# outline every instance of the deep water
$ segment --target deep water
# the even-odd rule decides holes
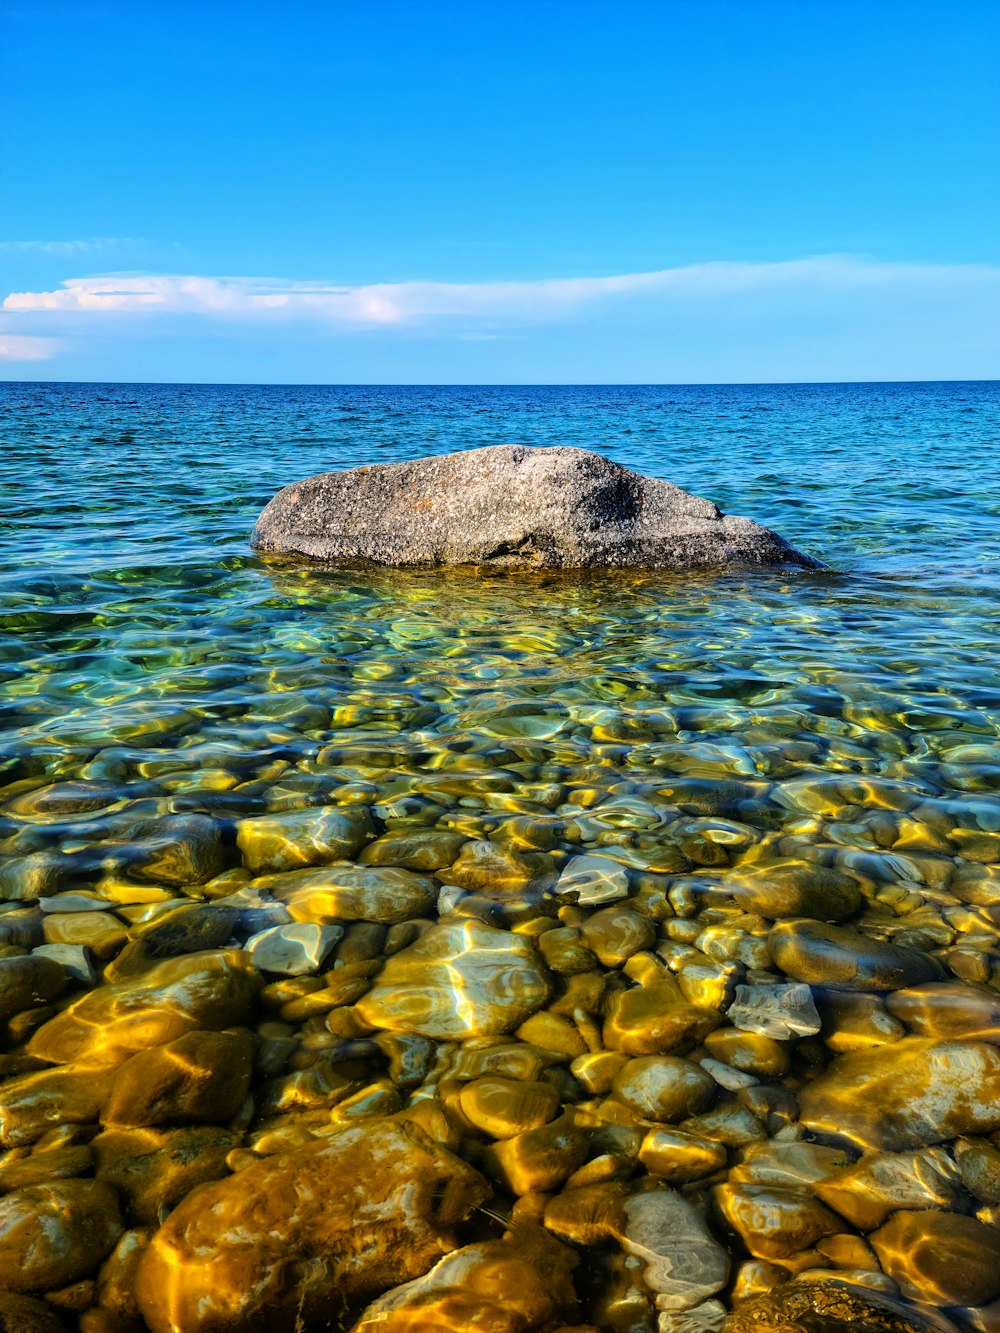
[[[213,899],[250,878],[233,843],[238,822],[289,809],[370,804],[379,833],[447,831],[542,857],[537,885],[435,876],[494,903],[493,925],[522,927],[536,913],[553,913],[552,881],[572,855],[606,849],[646,906],[656,897],[659,959],[679,974],[691,963],[688,945],[744,983],[802,979],[771,961],[773,917],[725,898],[740,876],[775,864],[834,869],[859,889],[863,907],[845,915],[864,938],[913,950],[948,985],[1000,990],[1000,383],[595,387],[318,387],[4,384],[0,388],[0,899],[0,922],[68,890],[136,907],[127,885],[158,822],[198,814],[218,830],[228,877],[217,890],[204,877],[142,871],[164,902]],[[255,557],[247,543],[255,517],[279,487],[319,471],[503,443],[584,446],[757,519],[826,564],[825,570],[710,574],[492,573],[323,568]],[[737,1211],[716,1201],[707,1216],[734,1264],[720,1299],[727,1311],[769,1283],[747,1264],[789,1275],[831,1267],[824,1251],[776,1258]],[[937,1031],[929,1026],[869,1027],[821,1004],[824,1031],[798,1044],[778,1082],[796,1097],[836,1055]],[[584,1256],[580,1309],[560,1311],[565,1322],[612,1330],[657,1328],[652,1286],[619,1305],[611,1244]],[[996,1328],[969,1310],[1000,1298],[1000,1282],[940,1292],[916,1260],[881,1253],[880,1291],[949,1308],[954,1328]],[[301,1069],[350,1029],[310,1016],[295,1032]],[[29,1010],[11,1020],[0,1075],[22,1077],[19,1059],[37,1021]],[[993,1205],[965,1187],[945,1208],[995,1230]],[[565,1074],[559,1093],[600,1123],[600,1098]],[[997,1124],[948,1124],[934,1143],[1000,1130]],[[702,1185],[682,1182],[695,1201],[736,1185],[717,1172]],[[710,943],[691,922],[736,929],[728,944]],[[108,795],[88,804],[73,786],[81,781]],[[571,907],[564,923],[582,928],[587,913]],[[805,1139],[826,1142],[816,1115]],[[731,1170],[745,1145],[726,1143]],[[872,986],[878,1008],[893,986]],[[501,1188],[493,1212],[513,1204]],[[239,1131],[254,1140],[253,1112]],[[871,1148],[860,1129],[850,1149]],[[874,1228],[844,1220],[846,1234]]]

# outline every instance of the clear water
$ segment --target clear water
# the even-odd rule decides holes
[[[511,778],[510,807],[471,781],[458,814],[486,835],[537,806],[540,784],[596,788],[598,805],[629,793],[743,821],[754,839],[785,833],[853,865],[871,908],[856,926],[887,939],[908,925],[878,902],[888,876],[916,910],[948,908],[947,873],[923,879],[919,858],[876,873],[840,853],[893,850],[878,782],[893,783],[893,811],[946,810],[950,832],[907,833],[907,846],[956,867],[994,863],[1000,763],[1000,383],[856,385],[532,388],[353,388],[6,384],[0,395],[0,857],[64,856],[61,890],[99,883],[103,842],[127,837],[130,823],[193,810],[231,821],[274,809],[269,774],[279,765],[284,803],[319,804],[316,755],[334,740],[343,747],[340,778],[398,797],[454,752],[473,752]],[[257,559],[246,544],[256,514],[281,486],[319,471],[501,443],[582,445],[715,500],[724,510],[750,515],[825,562],[827,571],[707,575],[533,574],[328,569]],[[9,793],[84,776],[122,783],[114,810],[23,825],[3,807]],[[920,939],[930,952],[969,954],[947,974],[998,978],[997,930],[979,920],[967,946],[948,924]],[[392,771],[369,758],[373,740],[397,746]],[[831,794],[819,804],[792,796],[804,779]],[[417,822],[448,826],[457,813],[444,804]],[[606,842],[627,843],[628,831],[612,819]]]

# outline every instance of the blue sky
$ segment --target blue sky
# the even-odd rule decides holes
[[[432,0],[108,1],[5,0],[0,16],[0,372],[4,378],[312,382],[653,382],[1000,377],[1000,6],[975,0],[786,0]]]

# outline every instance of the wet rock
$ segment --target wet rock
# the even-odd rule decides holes
[[[807,1249],[823,1236],[836,1234],[844,1224],[835,1214],[803,1190],[782,1188],[777,1186],[726,1183],[715,1188],[714,1197],[723,1217],[738,1235],[751,1256],[770,1261],[784,1261]]]
[[[715,1086],[713,1079],[696,1065],[685,1059],[668,1056],[649,1056],[630,1060],[616,1077],[613,1084],[614,1095],[632,1109],[643,1119],[669,1123],[678,1121],[704,1110],[714,1094]]]
[[[955,1325],[945,1320],[940,1320],[892,1298],[837,1281],[828,1280],[821,1282],[796,1282],[776,1287],[740,1305],[727,1319],[722,1333],[877,1333],[957,1333]]]
[[[863,898],[855,880],[835,870],[805,861],[780,861],[741,869],[728,877],[725,883],[743,910],[773,920],[789,918],[807,918],[827,922],[843,922],[856,915],[863,905]]]
[[[869,1237],[884,1271],[896,1281],[905,1297],[937,1306],[984,1305],[1000,1296],[1000,1232],[973,1218],[950,1212],[928,1211],[900,1211]]]
[[[0,1084],[0,1143],[15,1147],[34,1142],[51,1129],[64,1125],[85,1124],[96,1120],[111,1087],[111,1071],[71,1066],[40,1070],[11,1078]]]
[[[783,1188],[808,1188],[813,1191],[818,1183],[843,1170],[850,1160],[843,1150],[809,1142],[792,1139],[776,1139],[748,1145],[741,1154],[740,1161],[730,1171],[728,1181],[732,1184],[762,1184],[779,1186]]]
[[[764,1078],[780,1078],[788,1071],[789,1061],[787,1046],[771,1037],[760,1033],[748,1033],[735,1028],[723,1028],[707,1034],[704,1039],[704,1045],[710,1056],[738,1070]]]
[[[257,1325],[290,1332],[298,1317],[307,1322],[338,1318],[346,1302],[363,1299],[423,1273],[452,1242],[451,1229],[489,1195],[487,1185],[473,1169],[411,1127],[389,1121],[374,1121],[344,1129],[301,1149],[264,1160],[203,1189],[176,1208],[152,1240],[139,1265],[137,1287],[142,1312],[153,1333],[226,1333]]]
[[[67,1325],[52,1307],[43,1301],[6,1291],[0,1291],[0,1333],[66,1333]]]
[[[775,964],[788,976],[811,985],[834,985],[851,989],[875,991],[891,991],[936,979],[943,975],[943,970],[933,958],[918,950],[885,943],[852,929],[809,921],[795,921],[776,925],[771,934],[771,946]]]
[[[123,1232],[114,1249],[103,1264],[98,1277],[98,1295],[100,1307],[111,1314],[127,1319],[139,1320],[140,1314],[135,1287],[138,1264],[150,1238],[150,1232],[144,1228],[136,1228]]]
[[[258,887],[284,903],[294,921],[324,924],[348,921],[362,921],[390,924],[426,915],[436,903],[439,887],[433,880],[404,869],[356,866],[351,864],[338,864],[327,867],[264,877],[256,882]]]
[[[249,1034],[194,1031],[168,1044],[135,1055],[117,1070],[101,1119],[108,1125],[136,1127],[189,1122],[224,1124],[236,1114],[246,1097],[251,1073],[251,1046]]]
[[[146,1225],[158,1225],[162,1214],[172,1209],[196,1187],[228,1176],[227,1156],[242,1142],[239,1134],[213,1126],[193,1126],[174,1129],[139,1128],[135,1129],[107,1129],[93,1140],[93,1147],[97,1161],[97,1176],[115,1189],[136,1221]]]
[[[558,927],[543,933],[538,938],[538,947],[547,965],[552,971],[567,975],[573,975],[594,970],[597,964],[596,955],[584,944],[578,928]]]
[[[908,1036],[891,1045],[838,1056],[820,1076],[802,1089],[799,1098],[802,1125],[814,1133],[845,1139],[863,1149],[893,1152],[931,1145],[964,1134],[988,1133],[1000,1127],[1000,1051],[988,1044],[975,1042],[942,1042]]]
[[[288,976],[308,975],[318,971],[333,948],[344,935],[343,927],[335,924],[295,923],[272,927],[250,937],[244,946],[252,964],[260,970]]]
[[[733,1026],[745,1032],[757,1033],[780,1042],[820,1032],[821,1022],[809,985],[740,985],[736,987],[734,1001],[727,1012],[727,1017]]]
[[[587,1158],[589,1147],[586,1134],[575,1126],[570,1116],[564,1116],[552,1122],[496,1143],[483,1155],[486,1172],[516,1196],[535,1192],[548,1193],[560,1187]]]
[[[502,1239],[466,1246],[444,1257],[428,1273],[387,1293],[370,1305],[352,1329],[352,1333],[424,1333],[432,1328],[437,1333],[465,1333],[474,1328],[479,1333],[524,1333],[541,1327],[576,1303],[570,1274],[577,1261],[573,1253],[539,1228],[525,1226]]]
[[[585,854],[572,857],[566,864],[552,891],[560,897],[566,896],[586,907],[610,903],[627,897],[629,893],[629,881],[627,869],[617,861],[598,855]]]
[[[542,888],[552,881],[554,869],[551,859],[541,853],[521,853],[485,839],[465,841],[458,857],[447,870],[446,879],[448,883],[476,893],[503,898],[519,894],[530,888]]]
[[[656,1128],[649,1131],[643,1139],[638,1155],[640,1161],[650,1173],[672,1183],[687,1182],[698,1179],[724,1167],[727,1160],[727,1150],[722,1144],[675,1129]]]
[[[55,1062],[77,1061],[98,1065],[115,1065],[139,1051],[161,1045],[198,1028],[219,1029],[237,1025],[249,1019],[260,982],[259,976],[239,949],[191,955],[159,963],[134,980],[97,988],[83,996],[36,1031],[29,1044],[30,1054]]]
[[[48,959],[63,968],[68,978],[89,987],[93,985],[96,979],[96,973],[88,951],[84,946],[65,944],[43,944],[38,946],[31,952],[36,956]]]
[[[111,783],[80,781],[49,783],[22,792],[7,804],[7,811],[21,819],[38,819],[50,821],[62,816],[82,814],[107,808],[122,799],[125,793],[118,785]]]
[[[440,1040],[462,1040],[470,1036],[499,1035],[511,1031],[548,1001],[550,978],[530,940],[469,919],[439,925],[426,931],[415,943],[387,960],[372,989],[356,1005],[359,1015],[373,1028],[409,1032]]]
[[[693,1047],[722,1022],[721,1015],[711,1009],[688,1003],[672,981],[668,981],[612,993],[607,1002],[603,1034],[604,1044],[609,1048],[637,1056],[665,1053],[669,1051],[684,1053]]]
[[[493,1075],[473,1080],[463,1087],[459,1096],[459,1105],[462,1113],[473,1126],[495,1139],[507,1139],[546,1124],[554,1118],[559,1108],[559,1095],[550,1083],[520,1081]]]
[[[818,1183],[815,1191],[823,1201],[861,1230],[869,1231],[878,1226],[890,1213],[900,1209],[961,1208],[965,1201],[959,1169],[947,1152],[940,1148],[928,1148],[916,1152],[868,1155],[855,1165]]]
[[[112,1248],[123,1228],[115,1192],[100,1181],[67,1179],[16,1191],[0,1198],[0,1271],[7,1288],[22,1293],[54,1291],[93,1273]]]
[[[148,826],[148,836],[142,836],[147,830],[141,830],[137,840],[118,852],[111,849],[120,866],[132,880],[179,886],[203,884],[225,870],[230,861],[224,826],[207,816],[196,814],[183,814],[162,819]]]
[[[0,1194],[66,1178],[71,1178],[89,1174],[93,1163],[93,1153],[88,1144],[72,1144],[68,1146],[33,1151],[28,1157],[13,1157],[0,1164]]]
[[[128,940],[128,928],[113,913],[107,911],[91,912],[54,913],[46,914],[43,925],[44,938],[47,944],[86,947],[98,958],[105,960],[113,958]]]
[[[426,873],[446,868],[454,863],[466,839],[462,835],[441,830],[401,830],[387,833],[367,845],[357,858],[361,865],[390,866]]]
[[[367,807],[310,808],[240,820],[236,829],[236,840],[244,865],[255,875],[282,872],[335,861],[353,859],[365,844],[375,836],[376,828]]]
[[[916,1035],[929,1037],[988,1041],[1000,1045],[1000,993],[988,987],[951,982],[931,982],[898,991],[888,997],[886,1003],[890,1013]]]
[[[322,559],[366,560],[388,565],[615,566],[687,568],[718,565],[747,566],[792,564],[814,568],[815,563],[751,520],[722,515],[715,505],[666,483],[644,477],[590,451],[564,446],[535,448],[501,445],[438,456],[318,475],[281,490],[260,515],[250,541],[255,549],[299,554]]]
[[[31,954],[19,956],[0,958],[0,1022],[5,1022],[13,1016],[26,1010],[43,1006],[62,992],[69,979],[66,970],[56,962],[50,959]]]
[[[729,1275],[729,1257],[711,1234],[703,1218],[689,1201],[676,1191],[659,1189],[634,1195],[624,1205],[624,1229],[620,1239],[624,1249],[644,1264],[644,1279],[656,1296],[657,1307],[662,1310],[685,1310],[697,1305],[723,1287]]]
[[[987,1140],[978,1138],[959,1138],[953,1145],[954,1156],[959,1168],[962,1185],[979,1201],[991,1206],[1000,1205],[1000,1150]]]
[[[831,988],[823,992],[820,1003],[823,1039],[828,1047],[837,1054],[879,1046],[898,1041],[906,1032],[905,1026],[887,1011],[885,997],[856,991],[839,991]]]
[[[656,925],[651,919],[623,906],[613,906],[601,909],[591,915],[581,926],[581,934],[584,942],[606,968],[618,968],[629,958],[640,951],[650,949],[655,943],[657,934]]]

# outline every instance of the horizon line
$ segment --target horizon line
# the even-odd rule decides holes
[[[34,379],[0,378],[0,387],[13,385],[34,386],[144,386],[190,388],[200,387],[227,388],[233,387],[282,388],[573,388],[798,387],[961,384],[979,385],[1000,384],[999,376],[995,378],[967,378],[963,377],[819,380],[811,379],[768,380],[608,381],[332,381],[200,380]]]

